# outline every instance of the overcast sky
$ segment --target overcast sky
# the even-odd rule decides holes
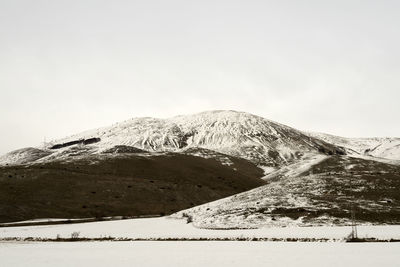
[[[65,136],[88,129],[104,126],[133,117],[147,116],[164,117],[217,109],[230,109],[250,112],[302,130],[324,132],[344,136],[400,136],[400,1],[320,1],[254,1],[248,0],[206,1],[172,0],[112,1],[0,0],[0,125],[1,131],[0,154],[22,147],[39,145],[45,137],[49,140]]]

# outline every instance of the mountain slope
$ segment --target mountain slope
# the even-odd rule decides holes
[[[47,150],[43,150],[38,148],[27,147],[29,148],[24,148],[13,151],[10,152],[2,156],[0,156],[0,166],[3,165],[17,165],[29,163],[34,162],[51,154],[52,154],[52,151]]]
[[[87,156],[70,160],[55,160],[36,164],[0,167],[0,222],[5,222],[44,218],[78,218],[120,216],[163,215],[218,199],[254,188],[265,183],[260,179],[264,172],[250,162],[225,155],[215,155],[215,157],[229,160],[229,166],[212,157],[207,159],[186,154],[166,153],[145,153],[129,150],[126,146],[121,154],[120,148],[101,154]]]
[[[183,218],[190,218],[197,227],[215,229],[256,228],[268,226],[283,226],[294,225],[301,226],[324,225],[351,225],[351,211],[354,210],[356,218],[358,224],[400,224],[400,166],[387,164],[374,161],[350,157],[331,156],[311,167],[309,171],[295,177],[291,176],[280,177],[280,179],[267,181],[268,184],[243,193],[176,213],[172,217]]]
[[[390,137],[382,138],[348,138],[342,137],[321,133],[308,133],[308,135],[317,138],[334,145],[339,146],[344,148],[348,154],[355,156],[359,155],[363,156],[367,156],[392,160],[400,160],[400,138],[388,138]]]

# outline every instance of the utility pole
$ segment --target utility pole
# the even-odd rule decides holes
[[[351,235],[351,239],[356,239],[358,238],[356,222],[355,217],[355,202],[356,200],[354,196],[353,198],[354,202],[352,203],[351,204],[351,224],[352,228]],[[352,181],[353,176],[350,176],[350,193],[354,193]]]
[[[352,227],[351,238],[353,239],[357,239],[358,237],[357,231],[357,227],[355,219],[355,209],[354,204],[353,204],[351,212]]]

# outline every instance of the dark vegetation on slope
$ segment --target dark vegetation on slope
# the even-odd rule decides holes
[[[197,227],[212,229],[232,229],[257,228],[264,225],[273,226],[283,226],[288,225],[288,218],[299,221],[293,223],[304,226],[334,224],[339,225],[351,225],[352,211],[354,211],[357,223],[390,224],[400,224],[400,166],[382,163],[374,161],[344,156],[331,156],[313,167],[299,176],[291,177],[282,177],[276,180],[267,180],[265,185],[220,201],[211,203],[183,211],[175,216],[191,218]]]
[[[355,212],[356,221],[362,222],[396,224],[400,223],[400,166],[382,163],[370,160],[355,158],[334,156],[312,167],[308,172],[297,178],[299,181],[296,188],[290,189],[298,194],[309,199],[316,206],[312,207],[278,208],[271,213],[280,216],[285,216],[295,219],[302,217],[304,222],[313,222],[317,218],[321,216],[328,216],[336,218],[338,223],[343,219],[350,219],[352,210]]]
[[[395,224],[400,222],[400,166],[382,163],[376,161],[354,158],[333,157],[314,167],[311,171],[325,181],[325,194],[315,198],[316,200],[337,205],[337,209],[331,209],[333,216],[340,218],[349,218],[350,209],[354,209],[357,220],[366,222]]]
[[[147,151],[134,147],[130,146],[122,145],[118,145],[101,152],[104,153],[140,153],[146,153]]]
[[[56,144],[50,147],[50,149],[58,149],[70,146],[79,144],[84,145],[92,144],[95,143],[100,142],[101,139],[99,138],[90,138],[86,139],[74,140],[69,142],[58,144]]]
[[[251,189],[264,184],[260,178],[264,172],[250,162],[242,159],[234,159],[233,166],[225,166],[215,159],[207,159],[190,155],[172,153],[153,155],[141,155],[129,153],[119,153],[117,148],[113,154],[93,155],[81,159],[77,158],[69,161],[55,161],[30,165],[8,166],[0,167],[0,222],[7,222],[40,218],[75,218],[117,216],[165,215]]]

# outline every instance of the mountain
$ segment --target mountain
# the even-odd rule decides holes
[[[347,153],[356,156],[363,156],[386,159],[393,160],[400,160],[400,138],[388,138],[390,137],[382,138],[348,138],[331,135],[327,134],[319,133],[308,133],[309,136],[323,140],[328,143],[336,145],[344,148]]]
[[[345,224],[349,222],[350,212],[357,203],[358,218],[364,223],[400,223],[399,164],[398,138],[351,139],[322,134],[308,133],[244,112],[218,110],[164,119],[150,118],[135,118],[107,127],[91,130],[47,143],[39,147],[19,149],[0,157],[0,222],[49,217],[71,218],[98,217],[121,215],[127,217],[170,214],[174,217],[190,217],[198,227],[215,228],[249,228],[267,225],[286,225]]]
[[[237,157],[245,158],[260,166],[277,167],[289,164],[300,159],[307,153],[344,154],[342,149],[316,138],[307,135],[295,129],[248,113],[232,111],[211,111],[185,116],[179,116],[168,119],[144,118],[135,118],[107,127],[92,130],[77,134],[60,140],[56,140],[41,147],[14,151],[0,158],[0,165],[10,165],[22,163],[43,162],[50,161],[54,159],[63,159],[67,160],[73,157],[95,154],[100,154],[108,149],[121,145],[133,147],[147,151],[162,152],[168,151],[175,152],[183,152],[188,149],[195,148],[202,148]]]

